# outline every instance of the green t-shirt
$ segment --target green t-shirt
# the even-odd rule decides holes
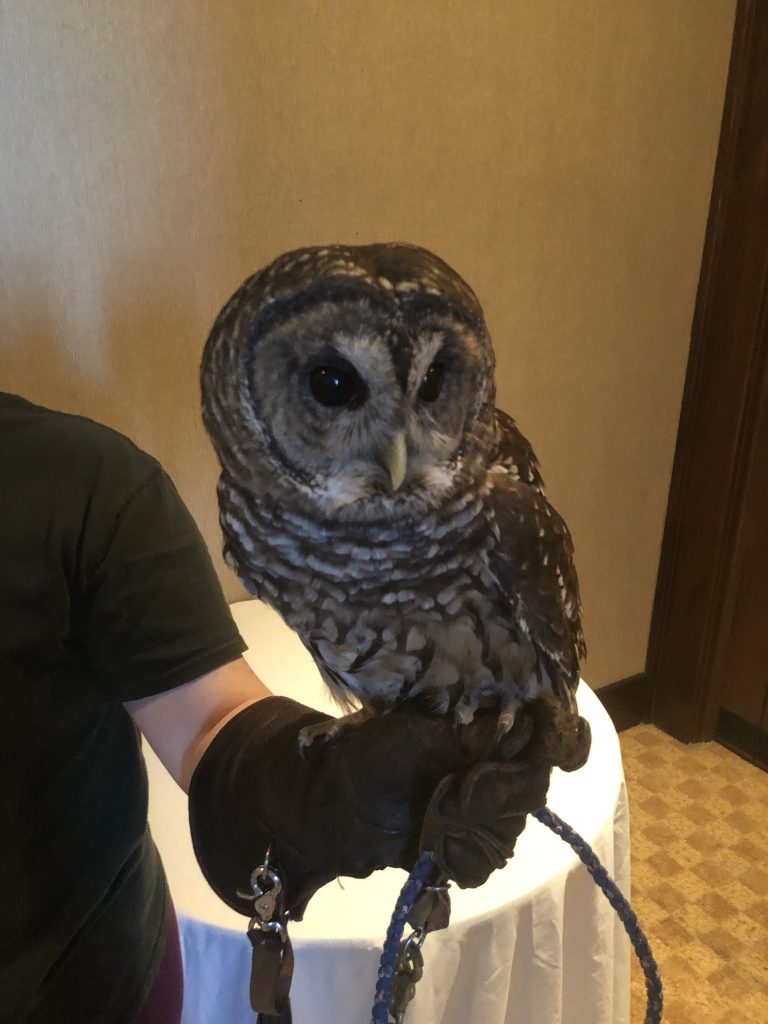
[[[0,1023],[5,1024],[130,1024],[148,993],[163,949],[166,927],[166,885],[159,857],[147,829],[147,782],[137,729],[121,704],[181,685],[237,657],[244,649],[198,529],[161,465],[122,436],[89,420],[39,408],[17,397],[0,393],[0,930]]]

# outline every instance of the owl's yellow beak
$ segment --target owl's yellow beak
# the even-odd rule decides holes
[[[385,452],[384,459],[391,481],[393,491],[397,491],[403,482],[406,473],[407,463],[407,449],[405,433],[398,433],[392,441]]]

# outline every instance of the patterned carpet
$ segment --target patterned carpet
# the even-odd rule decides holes
[[[664,1024],[759,1024],[768,1020],[768,774],[715,743],[683,745],[652,726],[641,725],[620,734],[629,795],[632,833],[632,903],[658,963],[664,987]],[[635,962],[633,969],[631,1024],[642,1024],[645,1010],[644,975]]]

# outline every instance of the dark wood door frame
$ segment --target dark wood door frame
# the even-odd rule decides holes
[[[633,716],[651,721],[686,743],[714,737],[724,672],[723,653],[734,604],[734,557],[737,551],[745,483],[752,459],[751,444],[763,379],[768,368],[768,5],[762,0],[739,0],[721,131],[692,332],[692,336],[650,634],[645,677],[637,677],[624,689],[635,701]]]
[[[736,574],[745,490],[753,460],[752,442],[761,394],[765,394],[768,365],[768,4],[759,0],[738,0],[721,130],[691,340],[650,633],[645,672],[602,689],[600,695],[619,729],[648,720],[687,743],[715,736],[723,681],[726,677],[725,653],[734,611]]]

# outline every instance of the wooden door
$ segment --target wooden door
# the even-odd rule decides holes
[[[768,4],[763,0],[739,0],[726,98],[669,502],[646,669],[651,721],[684,741],[719,737],[760,762],[768,763],[768,446]]]

